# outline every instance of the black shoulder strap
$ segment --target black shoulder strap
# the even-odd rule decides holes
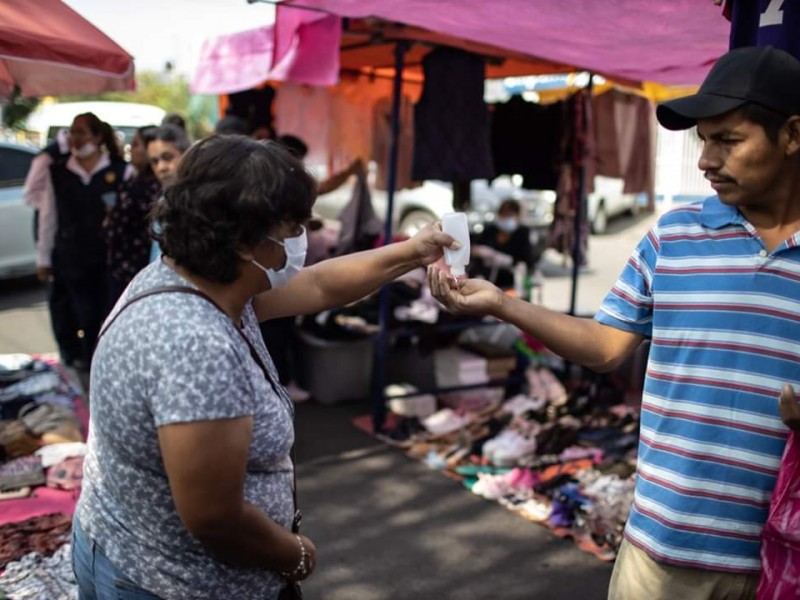
[[[171,285],[155,287],[135,295],[126,302],[112,317],[104,326],[98,336],[98,342],[116,320],[123,311],[133,304],[145,298],[159,294],[172,293],[182,293],[195,295],[207,301],[225,315],[224,311],[210,296],[199,290],[188,286]],[[266,366],[250,340],[239,328],[234,327],[248,346],[252,357],[260,368],[275,393],[281,395]],[[294,446],[291,447],[290,456],[292,464],[293,484],[293,499],[295,510],[295,515],[292,527],[293,531],[297,532],[301,516],[298,506]]]

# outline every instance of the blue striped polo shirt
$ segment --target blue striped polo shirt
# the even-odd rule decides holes
[[[779,417],[779,394],[783,383],[800,384],[800,231],[770,253],[752,225],[733,207],[724,205],[715,195],[701,203],[684,206],[664,215],[638,245],[595,317],[601,323],[652,338],[642,402],[641,433],[635,499],[626,528],[626,538],[660,562],[719,571],[754,572],[759,570],[760,533],[766,519],[787,432]]]

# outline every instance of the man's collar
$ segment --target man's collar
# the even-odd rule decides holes
[[[700,218],[702,226],[713,229],[720,229],[727,226],[735,224],[743,224],[743,217],[736,207],[724,204],[720,200],[717,195],[704,199]]]

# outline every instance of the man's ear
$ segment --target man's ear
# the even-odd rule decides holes
[[[800,150],[800,116],[791,116],[784,125],[787,138],[787,143],[785,151],[787,156],[796,156]]]

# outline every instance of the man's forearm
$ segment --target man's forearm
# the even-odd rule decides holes
[[[640,336],[619,331],[603,325],[592,319],[575,317],[558,312],[514,298],[505,297],[493,315],[500,319],[511,323],[532,335],[551,350],[568,361],[574,362],[600,372],[610,371],[617,367],[636,346],[640,340]]]

